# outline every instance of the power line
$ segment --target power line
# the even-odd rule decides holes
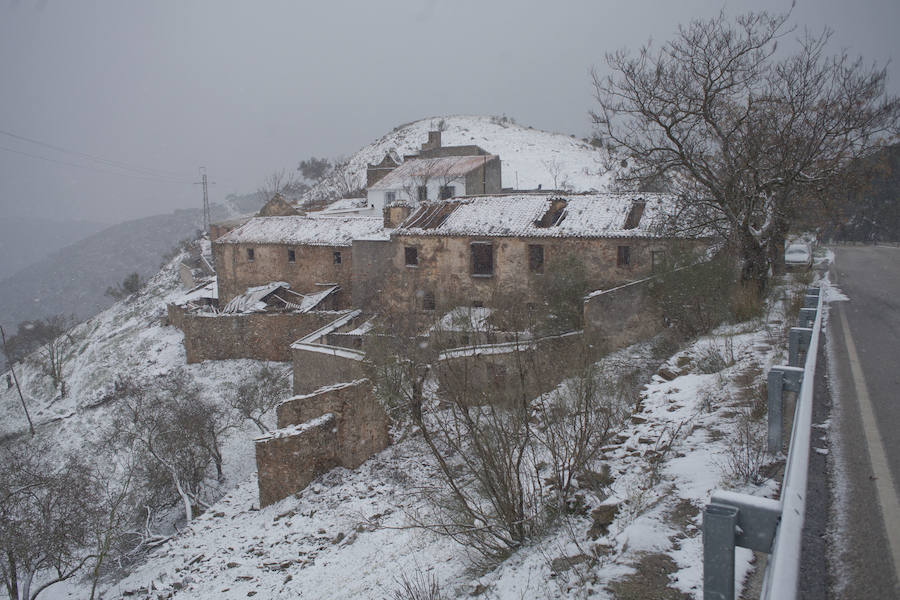
[[[5,130],[0,129],[0,134],[19,140],[45,147],[53,150],[59,152],[71,154],[90,159],[112,167],[128,170],[139,174],[157,177],[185,177],[189,174],[167,171],[134,165],[121,161],[106,158],[96,155],[80,151],[67,149],[59,146],[24,136]]]
[[[0,146],[0,150],[24,156],[57,164],[84,169],[90,171],[134,179],[164,183],[181,184],[190,184],[193,182],[166,178],[159,176],[144,176],[101,169],[94,166],[69,162],[29,153],[2,146]]]

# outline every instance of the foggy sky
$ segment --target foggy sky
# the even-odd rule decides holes
[[[483,0],[350,2],[179,0],[166,1],[0,0],[0,129],[81,154],[65,153],[0,134],[0,214],[115,221],[201,205],[197,168],[204,164],[216,185],[210,188],[211,200],[253,191],[274,169],[292,169],[305,157],[348,155],[404,122],[445,114],[505,114],[526,125],[585,137],[592,130],[587,113],[592,104],[589,70],[594,65],[602,69],[604,52],[670,38],[680,22],[717,13],[723,3],[694,1],[597,0],[544,2]],[[831,50],[845,49],[881,64],[899,56],[900,1],[895,0],[799,0],[791,22],[817,30],[827,25],[835,30]],[[729,16],[752,10],[786,11],[789,1],[725,2]],[[889,90],[900,91],[900,64],[889,64]],[[85,154],[128,164],[132,169],[88,158]]]

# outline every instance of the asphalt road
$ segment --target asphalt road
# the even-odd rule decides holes
[[[830,507],[825,542],[827,557],[827,595],[835,598],[900,599],[900,404],[900,247],[837,247],[830,277],[850,300],[831,303],[826,337],[831,360],[828,366],[829,388],[831,392],[831,429],[829,437],[830,498],[822,505]]]

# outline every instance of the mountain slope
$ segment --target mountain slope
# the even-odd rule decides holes
[[[7,277],[59,249],[82,239],[103,229],[107,226],[98,222],[82,221],[60,221],[42,218],[10,216],[0,218],[0,279]]]
[[[19,322],[60,314],[74,314],[80,320],[91,317],[112,304],[113,300],[104,294],[107,288],[120,282],[130,273],[137,272],[145,279],[157,273],[164,256],[187,238],[193,239],[202,225],[202,215],[200,209],[190,209],[129,221],[109,227],[75,243],[58,250],[31,265],[0,281],[0,325],[12,332]],[[210,211],[214,221],[256,211],[261,204],[254,194],[229,197],[224,205],[213,205]]]
[[[321,201],[363,188],[366,181],[366,164],[380,162],[388,152],[393,151],[402,156],[416,153],[427,139],[428,130],[442,129],[442,146],[477,145],[489,152],[500,156],[502,163],[502,184],[504,188],[531,189],[541,186],[545,189],[565,188],[574,191],[607,190],[612,182],[611,162],[609,152],[574,137],[535,129],[496,117],[472,116],[449,116],[424,119],[400,126],[356,152],[343,165],[306,193],[302,199],[310,202]]]

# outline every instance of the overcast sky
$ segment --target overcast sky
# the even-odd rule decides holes
[[[505,114],[533,127],[585,136],[591,128],[587,114],[592,102],[589,69],[602,64],[604,52],[670,38],[678,23],[716,13],[724,6],[731,16],[752,9],[785,10],[790,2],[768,0],[717,2],[662,0],[565,0],[534,2],[528,0],[290,1],[156,0],[150,1],[0,0],[0,208],[1,214],[116,221],[202,204],[196,169],[204,164],[217,184],[210,189],[211,200],[255,190],[267,174],[310,156],[348,155],[402,123],[442,114]],[[881,64],[900,56],[900,0],[799,0],[792,21],[799,26],[834,28],[833,50],[845,49]],[[900,63],[889,64],[889,85],[894,94],[900,90]]]

